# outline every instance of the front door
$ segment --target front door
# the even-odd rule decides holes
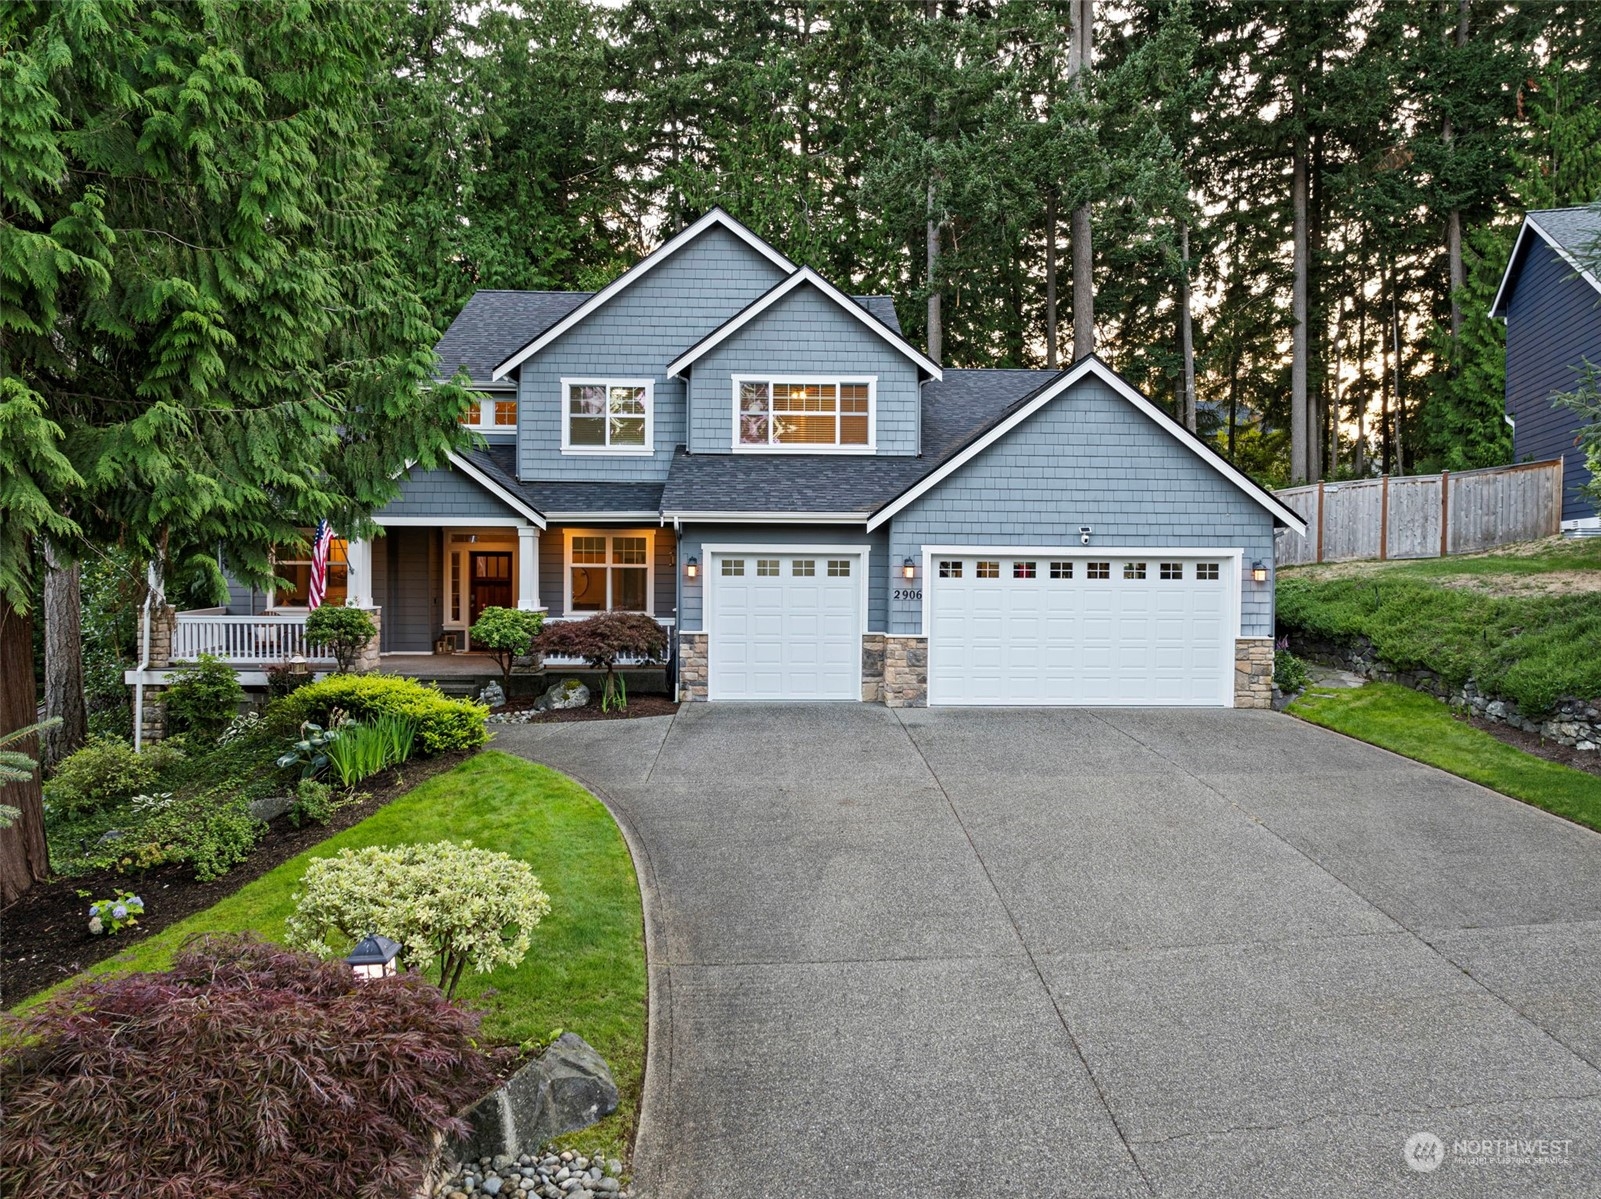
[[[484,609],[491,607],[511,607],[513,602],[512,589],[512,552],[481,552],[475,551],[469,555],[469,623],[475,623]]]

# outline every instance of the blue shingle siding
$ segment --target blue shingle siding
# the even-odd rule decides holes
[[[1551,404],[1551,395],[1573,389],[1579,379],[1574,369],[1585,359],[1601,366],[1601,293],[1575,274],[1574,269],[1540,238],[1534,236],[1515,280],[1507,308],[1506,405],[1514,421],[1514,460],[1520,462],[1564,458],[1564,520],[1594,516],[1596,506],[1578,489],[1591,479],[1581,450],[1572,443],[1580,422],[1572,410]]]
[[[227,611],[229,615],[254,615],[262,613],[266,606],[266,594],[242,583],[225,571],[225,579],[228,590]]]
[[[380,522],[387,518],[438,518],[441,523],[468,523],[476,519],[523,518],[503,501],[486,490],[480,483],[461,472],[447,466],[429,471],[414,467],[401,482],[401,495],[376,514]]]
[[[694,581],[681,578],[682,596],[681,628],[692,631],[704,630],[703,589],[707,559],[705,544],[733,544],[759,546],[869,546],[867,632],[883,632],[888,604],[889,570],[885,564],[890,542],[885,529],[868,534],[863,526],[834,524],[808,525],[697,524],[684,526],[681,533],[680,564],[692,556],[699,558],[702,569],[700,578]]]
[[[685,441],[684,380],[666,378],[666,364],[784,278],[782,270],[724,228],[715,225],[633,283],[519,368],[519,476],[524,479],[665,480],[674,448]],[[654,454],[650,455],[562,455],[562,377],[654,378]]]
[[[382,652],[431,652],[435,636],[442,627],[442,599],[443,581],[439,530],[424,528],[399,528],[390,530],[373,544],[373,598],[382,610],[380,646]]]
[[[1093,526],[1093,546],[1243,548],[1245,571],[1255,559],[1272,562],[1274,525],[1268,512],[1196,454],[1096,378],[1081,381],[892,519],[887,559],[890,565],[913,557],[920,571],[924,544],[1062,546],[1079,549],[1079,526]],[[1242,636],[1268,636],[1273,634],[1272,587],[1243,582]],[[921,603],[907,601],[888,606],[889,633],[921,634]]]
[[[733,439],[733,375],[850,376],[877,377],[876,445],[880,455],[908,455],[918,453],[921,403],[917,365],[811,285],[801,285],[695,363],[691,369],[689,449],[695,453],[730,453]]]

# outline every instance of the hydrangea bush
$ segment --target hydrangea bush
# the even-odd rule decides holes
[[[131,893],[119,891],[112,899],[98,900],[90,904],[88,928],[92,935],[116,935],[124,929],[136,925],[138,916],[143,914],[145,909],[142,898]]]
[[[403,961],[414,970],[433,973],[448,996],[453,994],[466,968],[482,973],[521,962],[529,950],[532,932],[550,909],[549,899],[529,866],[507,854],[446,841],[425,845],[345,849],[336,856],[312,860],[303,878],[295,913],[287,922],[288,944],[327,957],[344,954],[363,936],[377,933],[403,944]]]

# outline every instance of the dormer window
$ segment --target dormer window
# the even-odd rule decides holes
[[[653,382],[649,380],[591,379],[562,379],[564,413],[562,431],[562,452],[570,454],[650,454],[653,449]]]
[[[460,417],[460,424],[482,431],[514,431],[517,424],[517,400],[514,393],[503,394],[487,394],[470,404]]]
[[[735,450],[750,451],[868,451],[873,447],[876,379],[869,377],[734,377]]]

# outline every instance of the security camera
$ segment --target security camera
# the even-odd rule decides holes
[[[1090,544],[1091,535],[1093,530],[1091,526],[1080,526],[1079,531],[1081,540],[1081,544],[1086,545]]]

